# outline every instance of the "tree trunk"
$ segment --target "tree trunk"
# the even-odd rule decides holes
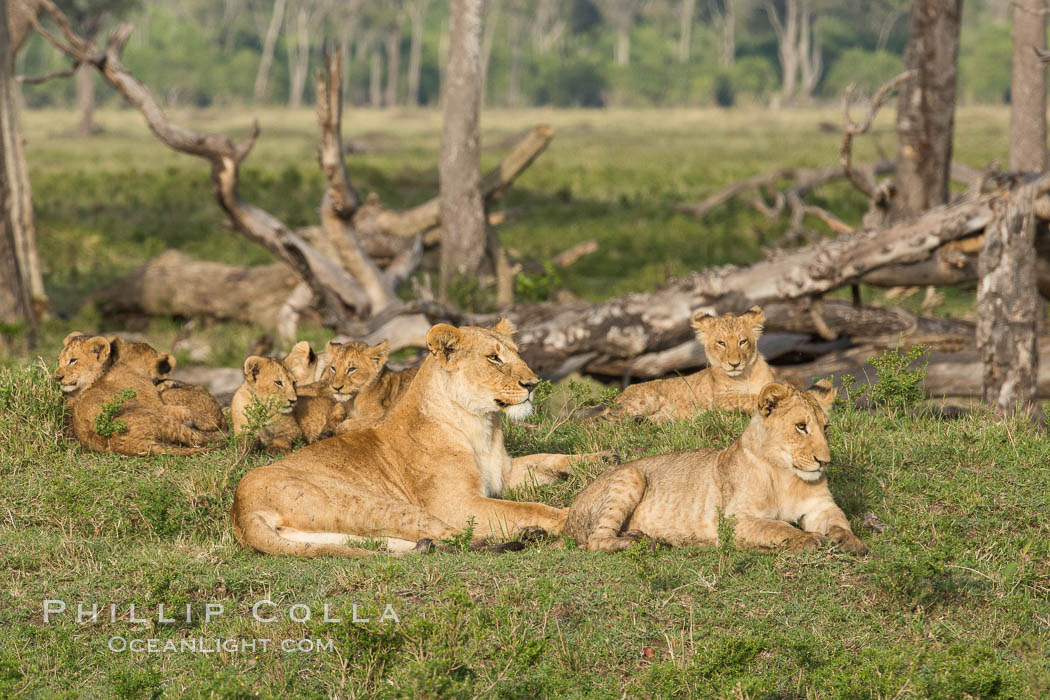
[[[521,103],[521,73],[523,54],[523,44],[524,18],[517,8],[511,8],[508,18],[509,59],[508,64],[508,82],[506,103],[509,108],[517,108]]]
[[[395,107],[398,103],[398,88],[399,82],[401,43],[402,33],[400,23],[396,23],[388,32],[386,38],[386,48],[387,70],[385,102],[385,107]]]
[[[309,64],[310,48],[310,34],[309,19],[305,7],[300,6],[297,13],[297,24],[295,34],[295,40],[289,50],[289,67],[290,79],[289,108],[296,109],[302,106]]]
[[[253,96],[256,102],[263,101],[267,96],[269,75],[271,70],[276,42],[283,22],[287,0],[274,0],[273,10],[268,28],[263,42],[262,53],[254,85]]]
[[[76,100],[79,117],[77,132],[78,136],[85,137],[92,135],[95,130],[94,116],[96,100],[95,70],[90,66],[82,66],[77,69],[75,78],[76,86]]]
[[[625,25],[621,25],[616,28],[616,39],[615,60],[617,65],[621,67],[625,67],[629,65],[630,51],[630,27]]]
[[[19,156],[14,142],[21,139],[15,96],[17,87],[13,76],[14,56],[11,47],[6,2],[0,2],[0,137],[0,236],[0,322],[8,326],[20,326],[24,323],[30,346],[35,342],[35,315],[33,311],[29,279],[21,263],[24,257],[19,250],[17,234],[23,222],[19,221],[18,203],[22,202],[21,193],[16,190],[23,184],[10,176],[16,170],[9,161]]]
[[[681,63],[688,63],[691,54],[692,32],[694,20],[696,0],[681,0],[679,13],[680,27],[678,50],[678,61]]]
[[[443,232],[441,251],[441,295],[445,296],[453,279],[460,275],[473,275],[478,271],[486,249],[486,224],[480,186],[480,145],[479,122],[481,78],[481,32],[483,0],[452,0],[450,15],[449,56],[446,77],[444,123],[440,169],[440,209]]]
[[[369,105],[374,108],[378,108],[382,106],[382,58],[377,47],[372,50],[370,61],[369,88]]]
[[[822,55],[820,43],[820,36],[816,26],[816,11],[809,9],[809,3],[804,0],[802,6],[802,12],[799,36],[799,49],[798,53],[800,61],[801,85],[802,94],[807,100],[811,98],[822,73]]]
[[[424,22],[429,0],[415,0],[409,7],[408,13],[411,25],[411,38],[408,69],[408,104],[416,106],[421,105],[420,85],[422,62],[422,57]]]
[[[998,201],[997,219],[986,230],[978,265],[979,282],[977,297],[977,344],[983,364],[983,398],[1003,416],[1019,411],[1035,417],[1037,406],[1035,402],[1038,371],[1038,355],[1036,350],[1039,298],[1036,289],[1036,262],[1034,253],[1035,219],[1033,208],[1037,187],[1030,182]]]
[[[1013,24],[1012,33],[1013,47],[1011,93],[1010,150],[1009,168],[1014,171],[1043,172],[1047,167],[1047,126],[1046,117],[1047,101],[1045,68],[1035,51],[1046,49],[1047,0],[1015,0],[1013,7]]]
[[[782,74],[782,88],[780,98],[781,104],[790,105],[795,98],[800,59],[799,50],[799,44],[801,20],[801,6],[802,0],[785,0],[785,18],[781,19],[773,3],[767,0],[765,4],[765,9],[776,34],[778,42],[778,53]]]
[[[910,36],[906,57],[906,67],[917,71],[916,76],[905,83],[900,92],[897,120],[897,129],[899,141],[896,197],[892,200],[894,217],[911,216],[948,201],[950,167],[952,152],[958,53],[962,0],[914,0],[909,25]]]
[[[735,59],[735,30],[736,22],[735,18],[736,0],[724,0],[724,7],[722,12],[718,14],[716,24],[720,31],[720,62],[723,67],[731,67]]]
[[[483,17],[483,28],[481,70],[481,101],[483,105],[487,100],[487,82],[489,69],[494,42],[499,23],[501,3],[490,1],[486,3],[487,9]]]

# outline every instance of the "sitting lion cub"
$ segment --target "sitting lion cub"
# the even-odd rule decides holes
[[[757,342],[763,330],[764,314],[760,307],[754,305],[748,312],[739,316],[728,314],[716,318],[702,312],[695,315],[692,322],[697,338],[704,346],[709,367],[689,376],[649,381],[629,386],[616,398],[615,403],[606,414],[611,417],[637,416],[646,417],[655,422],[693,417],[700,410],[722,409],[741,410],[750,413],[755,409],[759,391],[775,379],[764,358],[757,350]]]
[[[674,545],[716,544],[719,512],[735,517],[735,540],[742,545],[761,548],[785,546],[791,549],[812,549],[829,537],[848,553],[865,554],[868,548],[852,533],[849,523],[829,491],[824,470],[831,458],[825,435],[828,425],[826,411],[834,399],[834,389],[824,380],[808,391],[777,383],[768,384],[760,393],[757,411],[741,436],[725,450],[707,449],[653,456],[607,470],[586,488],[571,506],[564,533],[575,538],[584,550],[620,551],[642,536]]]
[[[352,430],[370,426],[383,417],[389,409],[406,391],[418,371],[418,367],[395,372],[385,365],[389,354],[389,341],[384,341],[377,346],[369,346],[362,343],[348,343],[340,345],[330,341],[326,350],[331,362],[326,371],[331,377],[331,381],[335,382],[342,376],[348,381],[355,379],[353,404],[347,404],[347,416],[336,428],[336,435]],[[342,375],[348,371],[353,374],[347,376]]]

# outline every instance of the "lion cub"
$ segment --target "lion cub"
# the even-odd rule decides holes
[[[356,378],[353,403],[348,405],[346,419],[336,427],[336,434],[343,434],[351,430],[369,427],[386,415],[387,411],[405,392],[418,372],[418,367],[399,371],[390,370],[386,365],[389,354],[389,342],[384,340],[380,345],[370,346],[360,343],[348,343],[341,346],[330,342],[327,349],[331,362],[327,372],[334,384],[340,376]]]
[[[298,400],[295,380],[280,359],[250,355],[244,362],[245,380],[235,393],[231,402],[231,421],[234,434],[238,436],[246,436],[250,423],[249,408],[254,400],[270,403],[278,411],[257,431],[256,439],[268,452],[281,453],[289,451],[294,441],[302,438],[302,432],[293,414]]]
[[[71,333],[65,340],[64,348],[60,354],[55,376],[67,397],[67,405],[71,407],[71,425],[73,434],[83,446],[94,451],[133,455],[164,454],[192,454],[200,451],[201,446],[217,436],[184,425],[189,410],[181,406],[165,406],[153,382],[153,377],[171,371],[167,364],[169,356],[143,350],[133,360],[130,356],[116,362],[113,356],[113,342],[101,336],[89,337],[81,333]],[[126,388],[135,391],[135,397],[122,402],[114,418],[114,425],[124,424],[122,428],[107,436],[99,434],[96,420],[105,404],[111,404]]]
[[[689,418],[701,410],[721,409],[740,410],[750,413],[755,409],[759,392],[774,379],[766,361],[757,349],[757,342],[762,332],[765,318],[761,307],[753,306],[748,312],[738,316],[730,314],[714,317],[702,312],[695,315],[691,323],[697,338],[704,346],[709,367],[689,376],[649,381],[629,386],[616,398],[615,403],[605,414],[611,417],[637,416],[646,417],[655,422]]]
[[[719,512],[735,517],[735,538],[740,545],[762,548],[785,546],[794,550],[815,548],[828,537],[849,553],[864,554],[868,548],[852,532],[844,513],[835,503],[827,484],[825,469],[831,458],[826,438],[827,412],[836,391],[824,380],[808,391],[773,382],[761,390],[756,413],[742,435],[725,450],[707,449],[654,456],[609,469],[584,489],[571,507],[564,533],[575,538],[583,549],[613,551],[626,549],[641,536],[674,545],[716,544]]]

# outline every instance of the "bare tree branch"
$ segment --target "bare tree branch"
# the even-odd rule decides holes
[[[870,199],[877,198],[877,187],[873,177],[867,179],[852,167],[852,145],[854,137],[865,133],[869,130],[878,111],[895,88],[916,75],[917,71],[909,70],[900,74],[880,87],[873,96],[867,115],[861,123],[853,122],[849,112],[855,87],[852,83],[847,88],[843,99],[844,123],[842,143],[840,149],[840,161],[844,174],[855,187]]]

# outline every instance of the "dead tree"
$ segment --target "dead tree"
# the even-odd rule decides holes
[[[909,27],[909,42],[905,58],[906,67],[916,74],[904,84],[899,100],[897,119],[898,145],[896,192],[892,205],[894,216],[901,217],[917,214],[948,201],[954,125],[956,83],[962,0],[913,0]]]
[[[1048,6],[1046,0],[1016,0],[1013,4],[1011,87],[1010,153],[1009,170],[1042,173],[1047,167],[1046,74],[1038,53],[1045,50]]]
[[[450,44],[445,91],[444,122],[440,163],[441,217],[444,226],[441,250],[441,295],[445,296],[453,279],[459,275],[474,275],[480,268],[486,248],[486,234],[484,208],[480,188],[480,148],[479,117],[481,101],[481,37],[483,0],[453,0],[450,11]]]
[[[273,8],[268,26],[262,42],[262,51],[253,90],[253,97],[256,102],[260,102],[267,97],[269,79],[277,40],[285,15],[287,0],[274,0]]]
[[[29,334],[30,345],[34,342],[35,324],[29,279],[21,264],[25,256],[18,251],[19,229],[23,222],[19,220],[20,193],[16,189],[20,184],[12,175],[11,161],[19,157],[12,147],[11,140],[21,140],[21,133],[18,125],[14,92],[17,88],[13,75],[14,53],[10,50],[11,42],[6,3],[0,1],[0,132],[4,137],[0,142],[0,222],[0,321],[9,327],[26,324]]]

